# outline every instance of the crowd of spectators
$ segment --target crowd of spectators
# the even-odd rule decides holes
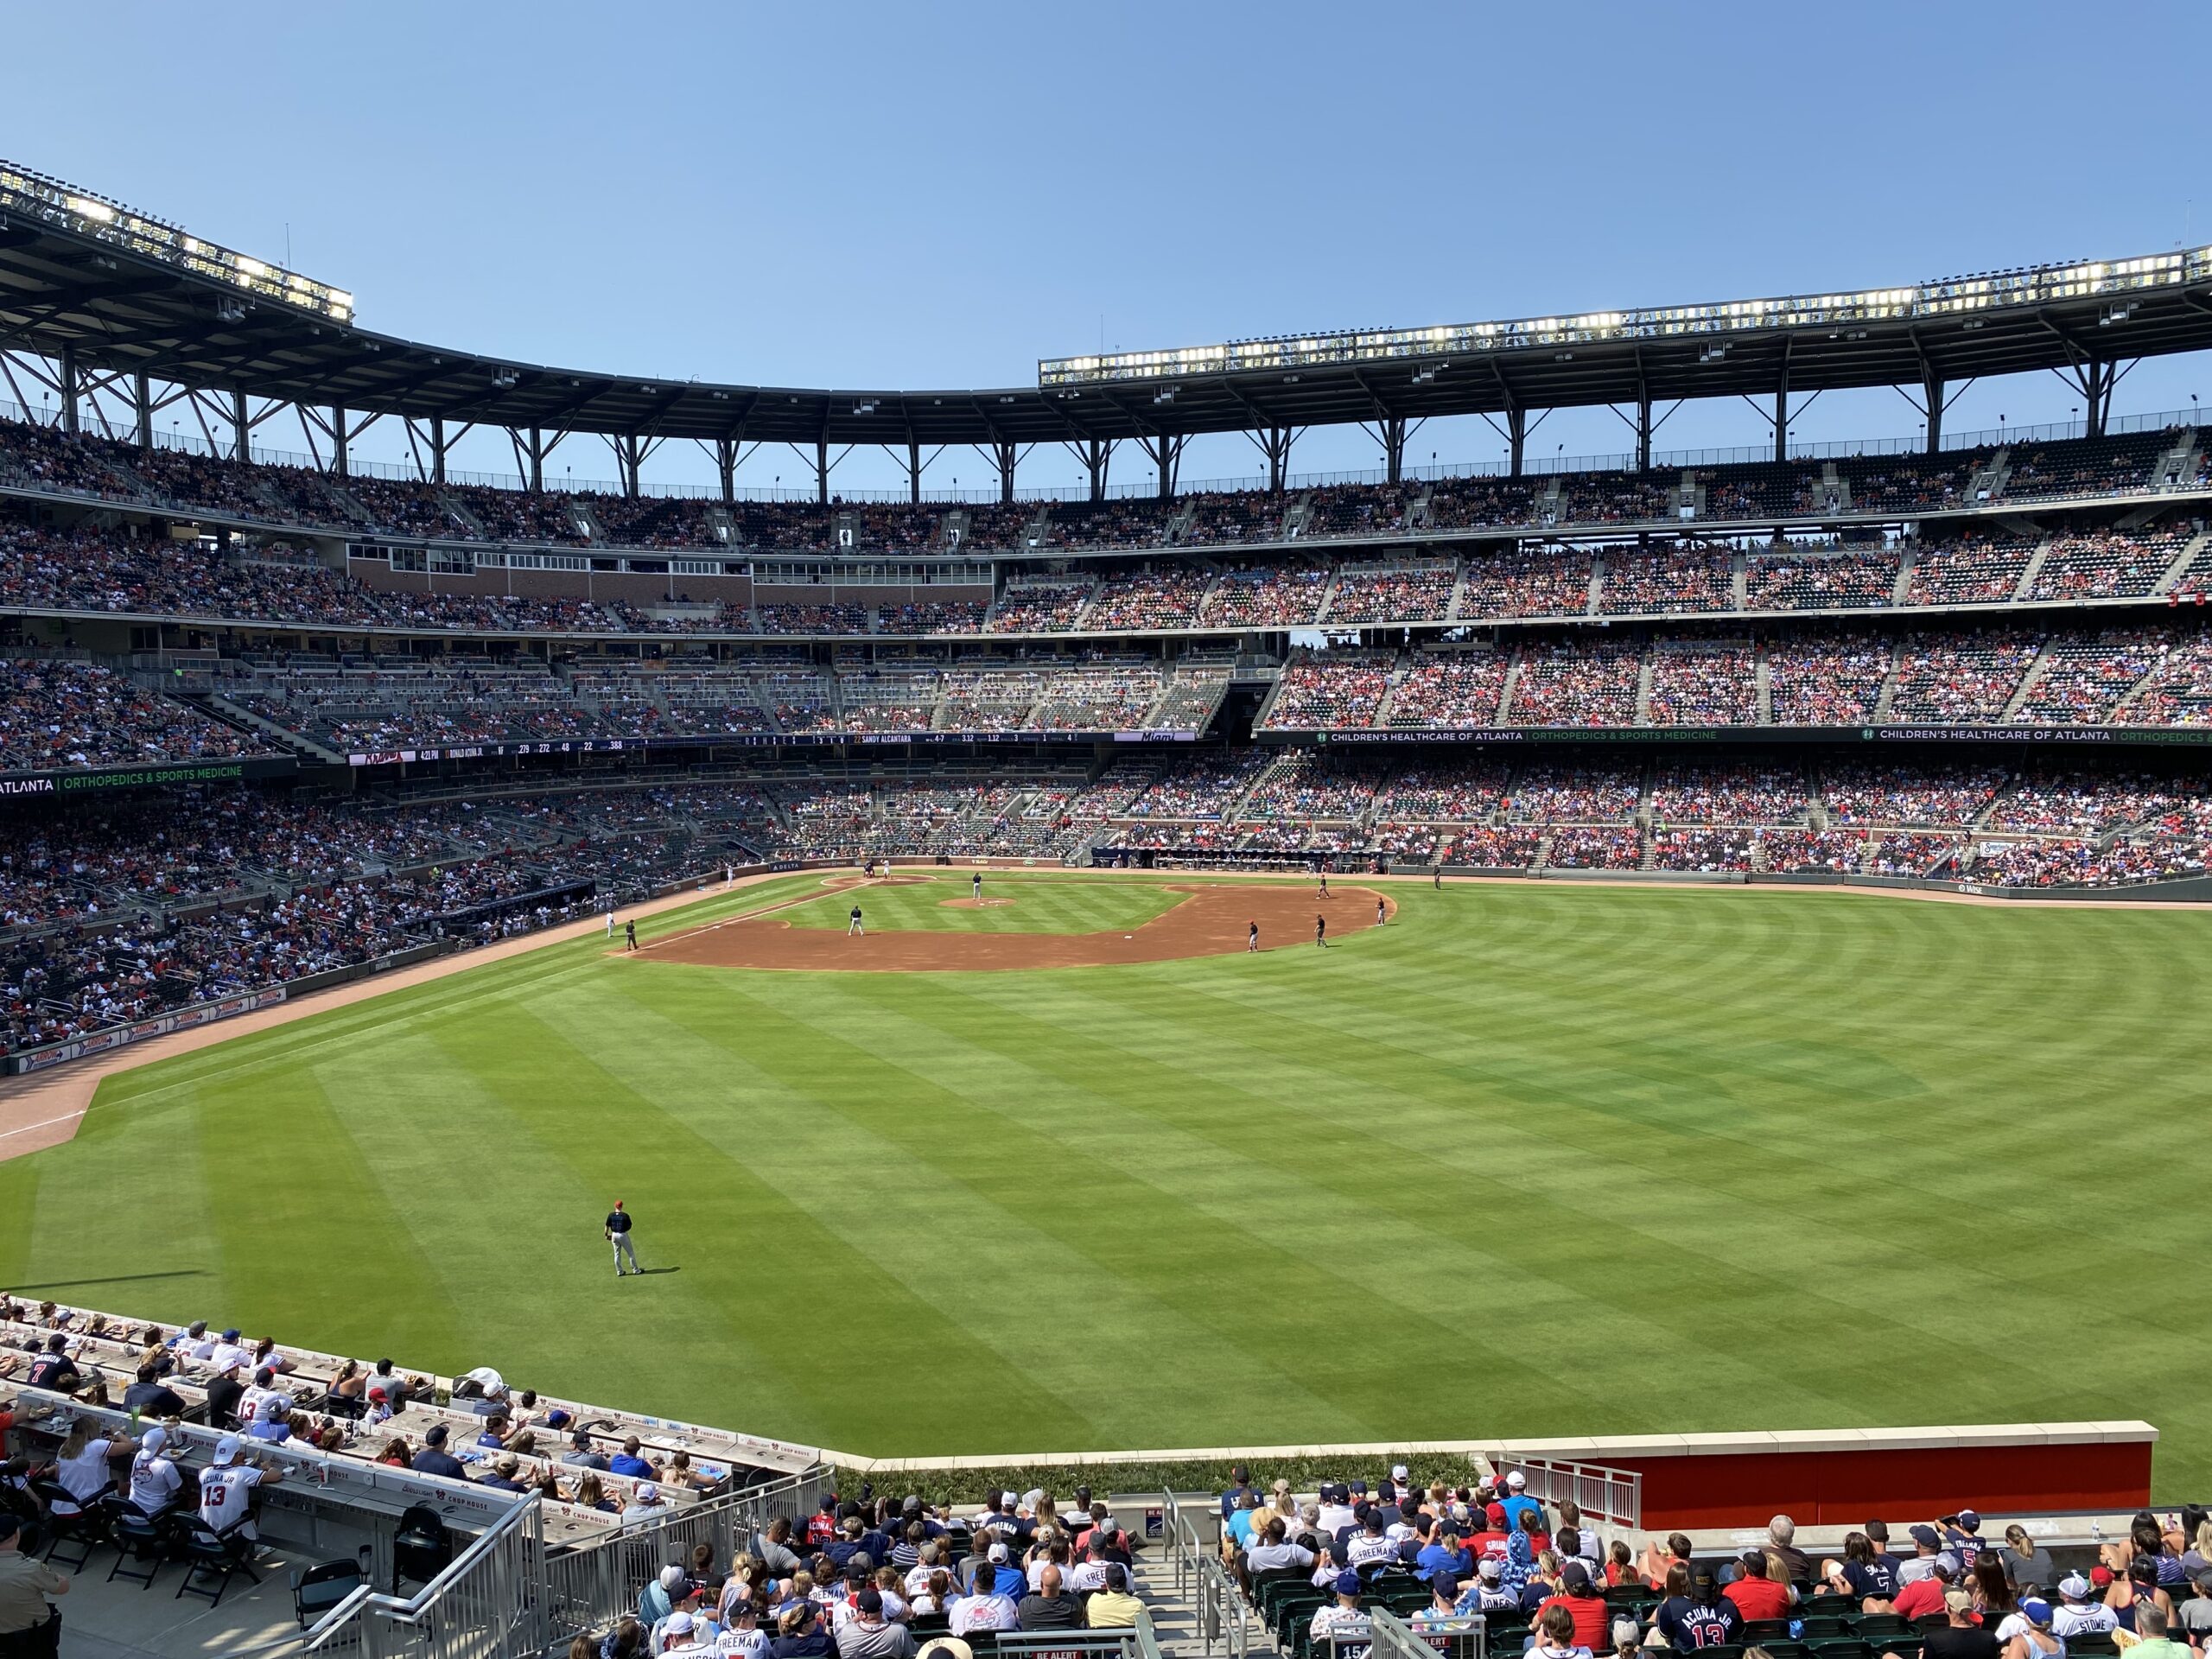
[[[1651,652],[1650,681],[1646,715],[1651,726],[1741,726],[1758,723],[1755,652],[1749,645],[1719,645],[1694,647],[1678,646]]]
[[[178,702],[141,690],[125,675],[91,663],[59,658],[0,658],[0,771],[39,771],[124,766],[139,764],[233,759],[271,753],[275,745]]]
[[[1504,717],[1511,724],[1523,726],[1576,727],[1637,726],[1643,653],[1632,648],[1562,645],[1525,652]]]
[[[1440,620],[1448,615],[1458,578],[1456,567],[1448,563],[1378,569],[1352,566],[1341,569],[1328,599],[1322,620],[1332,623]]]
[[[1800,518],[1851,512],[1912,514],[2004,500],[2133,494],[2158,486],[2154,462],[2171,445],[2171,433],[2055,442],[1997,463],[1996,450],[1699,469],[1685,498],[1679,470],[1560,474],[1541,493],[1527,480],[1473,476],[1415,484],[1336,485],[1280,497],[1256,491],[1015,505],[740,500],[512,489],[367,475],[333,476],[307,467],[219,459],[184,447],[139,448],[91,435],[72,437],[37,423],[0,422],[0,482],[172,510],[212,512],[291,526],[459,541],[518,541],[569,547],[589,543],[671,550],[757,548],[797,551],[860,550],[912,556],[946,549],[1210,547],[1281,540],[1287,517],[1300,538],[1569,525],[1670,524],[1689,513],[1700,524]],[[1994,480],[1974,499],[1970,482]]]

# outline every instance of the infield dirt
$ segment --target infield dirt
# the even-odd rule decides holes
[[[1132,931],[1071,934],[885,930],[855,938],[833,929],[796,927],[779,915],[759,915],[713,924],[646,944],[629,959],[755,969],[901,972],[1016,970],[1149,963],[1244,951],[1251,924],[1258,924],[1262,950],[1315,946],[1316,917],[1325,917],[1332,939],[1372,928],[1378,900],[1393,914],[1395,903],[1369,887],[1338,887],[1325,899],[1300,887],[1164,883],[1168,891],[1186,895],[1170,909]],[[886,883],[854,881],[852,891]],[[890,882],[904,885],[916,879],[892,877]]]

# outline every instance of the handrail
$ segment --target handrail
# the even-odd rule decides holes
[[[1523,1475],[1529,1495],[1552,1503],[1572,1500],[1588,1518],[1629,1530],[1642,1529],[1642,1471],[1544,1457],[1520,1458],[1509,1453],[1496,1460],[1501,1471],[1510,1466]]]
[[[361,1586],[305,1632],[300,1652],[321,1652],[352,1624],[365,1624],[370,1613],[379,1613],[393,1623],[417,1625],[482,1563],[508,1546],[511,1535],[524,1532],[524,1549],[543,1555],[542,1502],[533,1492],[470,1543],[439,1574],[412,1596],[404,1598]],[[540,1624],[545,1614],[542,1600],[526,1601],[514,1610],[517,1618]],[[542,1630],[531,1630],[518,1652],[544,1645]],[[368,1651],[376,1651],[373,1641],[365,1644]]]

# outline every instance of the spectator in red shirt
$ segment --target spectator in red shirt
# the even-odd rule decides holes
[[[1609,1645],[1610,1623],[1609,1611],[1603,1593],[1593,1588],[1586,1563],[1572,1559],[1562,1567],[1560,1592],[1540,1603],[1532,1627],[1541,1630],[1543,1613],[1555,1606],[1565,1608],[1573,1621],[1573,1641],[1576,1645],[1590,1649],[1593,1654],[1605,1651]]]
[[[1931,1573],[1904,1586],[1893,1601],[1893,1611],[1899,1617],[1913,1620],[1944,1611],[1944,1594],[1960,1571],[1957,1558],[1946,1553],[1936,1555]]]
[[[1734,1603],[1746,1622],[1785,1618],[1792,1596],[1789,1586],[1770,1577],[1767,1557],[1760,1551],[1746,1551],[1741,1559],[1742,1574],[1725,1587],[1723,1594]]]

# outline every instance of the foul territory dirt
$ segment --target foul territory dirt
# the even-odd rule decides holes
[[[798,927],[772,913],[731,919],[658,940],[634,954],[647,960],[750,969],[867,971],[963,971],[1030,969],[1155,962],[1243,951],[1250,924],[1259,925],[1261,950],[1315,949],[1316,918],[1325,916],[1331,941],[1375,925],[1378,899],[1391,914],[1395,905],[1370,887],[1340,887],[1321,899],[1309,887],[1274,885],[1168,884],[1167,890],[1184,895],[1174,906],[1134,930],[1079,934],[908,931],[884,931],[851,938],[842,929]]]

